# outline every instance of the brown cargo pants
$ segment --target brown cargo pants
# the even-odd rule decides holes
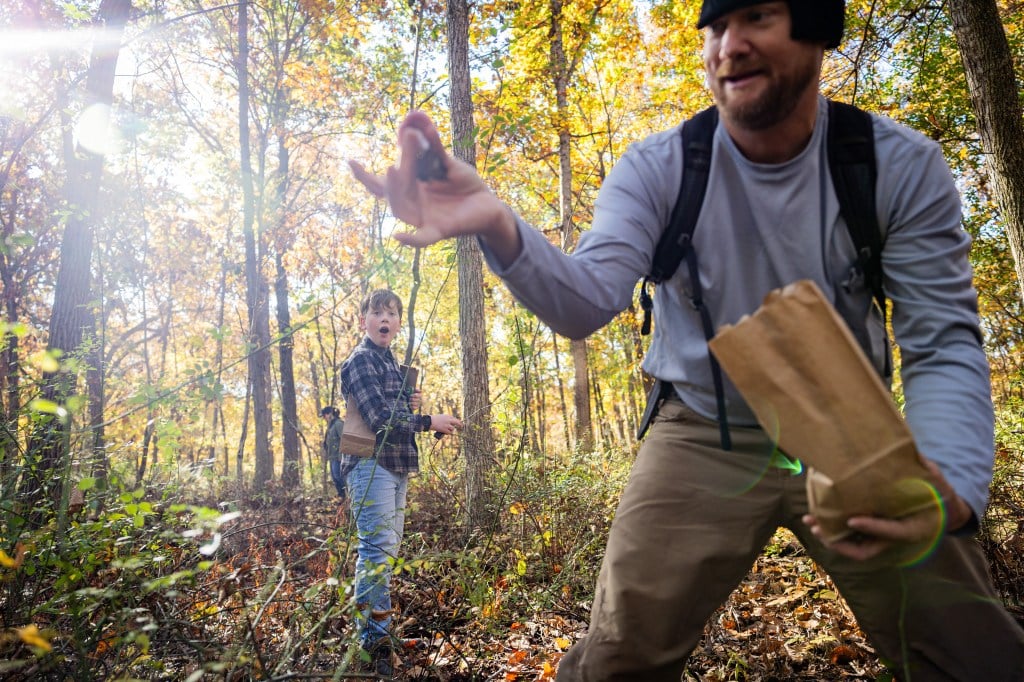
[[[718,426],[673,399],[664,403],[637,457],[612,525],[593,603],[589,634],[569,650],[559,665],[559,682],[634,681],[640,682],[679,681],[688,656],[699,642],[706,622],[750,570],[755,559],[780,525],[793,531],[814,560],[830,574],[881,658],[889,663],[899,682],[930,682],[940,680],[1021,682],[1024,678],[1024,632],[1003,607],[993,589],[984,556],[974,538],[945,536],[930,557],[911,568],[850,560],[826,549],[800,520],[807,511],[804,476],[771,466],[772,445],[760,428],[732,428],[733,450],[726,452],[720,446]]]

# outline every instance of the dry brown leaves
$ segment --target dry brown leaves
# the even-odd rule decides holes
[[[884,671],[830,579],[816,568],[791,535],[779,533],[770,551],[760,556],[747,576],[707,624],[702,642],[690,659],[684,680],[701,682],[811,680],[884,680]],[[407,640],[396,657],[396,679],[459,682],[465,680],[494,680],[506,682],[553,680],[564,651],[586,634],[587,623],[564,612],[515,612],[515,604],[542,603],[542,598],[504,601],[500,615],[468,607],[467,595],[453,591],[451,577],[443,575],[441,566],[430,569],[403,574],[392,581],[400,635]],[[294,599],[312,585],[338,573],[338,568],[313,551],[308,524],[329,527],[336,522],[331,503],[310,504],[305,510],[293,509],[277,518],[283,523],[252,523],[249,545],[220,577],[220,596],[230,595],[252,579],[246,561],[252,561],[254,552],[262,554],[265,562],[271,553],[291,566],[282,602],[268,607],[259,629],[265,656],[272,659],[277,639],[285,639]],[[340,621],[333,640],[320,642],[291,666],[296,673],[330,676],[344,654],[346,624]],[[518,588],[544,591],[545,585],[531,585]],[[472,576],[463,576],[463,584],[473,584]],[[341,679],[366,679],[352,675]]]

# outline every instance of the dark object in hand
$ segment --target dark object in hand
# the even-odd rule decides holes
[[[435,431],[434,434],[434,438],[438,440],[442,439],[443,438],[445,434],[439,431]]]
[[[443,180],[447,179],[447,172],[441,155],[428,148],[417,155],[415,166],[417,179],[421,181],[426,182],[433,180]]]

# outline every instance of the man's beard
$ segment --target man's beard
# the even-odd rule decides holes
[[[768,129],[782,121],[793,112],[808,87],[812,87],[816,83],[817,71],[814,61],[807,61],[793,73],[781,76],[753,101],[740,105],[730,103],[722,94],[726,88],[716,79],[719,84],[713,91],[718,108],[723,116],[741,128],[752,131]]]

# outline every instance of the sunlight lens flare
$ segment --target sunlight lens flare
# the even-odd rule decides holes
[[[115,126],[112,125],[111,114],[111,108],[107,105],[98,103],[89,106],[81,112],[74,126],[74,138],[77,145],[89,152],[99,155],[107,155],[119,149],[122,138]]]
[[[9,29],[0,31],[0,57],[16,57],[53,51],[66,52],[85,52],[95,45],[110,46],[120,41],[122,35],[119,31],[87,29],[62,31]]]
[[[917,513],[929,515],[933,523],[934,533],[931,539],[917,546],[916,550],[901,558],[897,565],[906,568],[918,565],[934,554],[944,534],[947,521],[947,511],[945,502],[932,483],[919,478],[900,480],[896,485],[897,489],[908,499],[916,499],[922,497],[930,498],[931,503],[927,508]]]
[[[794,476],[800,475],[804,470],[803,463],[799,459],[791,457],[777,447],[781,436],[781,420],[779,419],[777,411],[773,409],[770,417],[765,417],[766,421],[770,420],[770,424],[766,425],[764,429],[770,440],[775,446],[768,467],[781,469],[789,472]]]

